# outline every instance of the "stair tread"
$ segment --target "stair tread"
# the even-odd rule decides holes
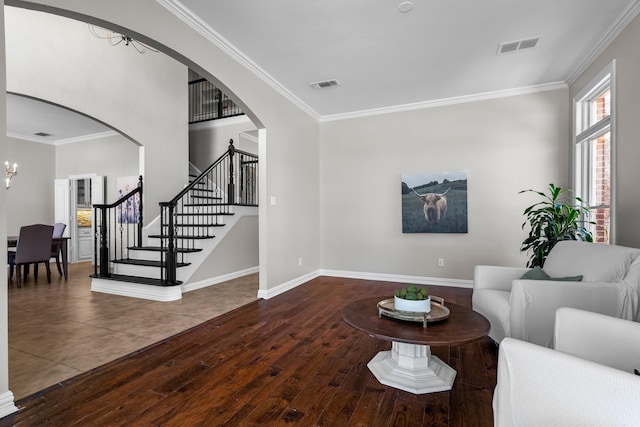
[[[128,250],[150,251],[155,252],[160,252],[162,251],[167,252],[169,248],[163,248],[159,246],[148,246],[138,247],[134,246],[132,247],[128,247]],[[194,248],[177,248],[176,251],[180,253],[189,253],[198,252],[202,251],[202,249]]]
[[[174,284],[168,284],[163,282],[159,279],[136,276],[124,275],[116,274],[112,274],[108,277],[104,277],[97,275],[92,275],[89,277],[95,278],[133,283],[138,283],[157,286],[173,286],[182,284],[182,281],[178,281]]]
[[[145,260],[129,259],[118,259],[116,260],[112,260],[113,263],[131,265],[135,265],[153,267],[162,267],[162,262],[160,261]],[[190,263],[178,262],[176,267],[182,267],[190,265]]]
[[[187,206],[196,207],[196,206],[203,207],[201,206],[208,207],[219,207],[228,206],[226,205],[219,204],[201,203],[185,203],[181,206]]]
[[[225,224],[214,224],[210,223],[204,224],[197,224],[194,223],[190,224],[174,224],[175,227],[221,227],[227,225]],[[164,228],[168,226],[168,224],[163,224]]]
[[[186,239],[184,240],[193,239],[198,240],[207,239],[211,239],[215,238],[215,235],[211,236],[199,236],[179,235],[174,236],[178,239]],[[154,235],[150,235],[147,237],[154,238],[166,238],[170,237],[167,235],[163,235],[158,234]]]
[[[233,213],[225,212],[221,212],[219,213],[177,213],[174,215],[179,216],[207,216],[222,215],[226,215],[230,216],[235,214]]]

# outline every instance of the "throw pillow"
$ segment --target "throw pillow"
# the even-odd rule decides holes
[[[549,275],[542,270],[542,268],[538,267],[533,267],[533,268],[522,275],[521,279],[534,280],[547,280],[549,279]]]
[[[547,280],[551,277],[548,274],[543,271],[541,267],[535,267],[525,273],[521,278],[522,279],[533,280]]]
[[[525,273],[520,279],[535,280],[542,280],[565,281],[582,281],[583,276],[581,275],[576,276],[560,277],[555,278],[551,277],[545,272],[543,271],[541,267],[535,267]]]

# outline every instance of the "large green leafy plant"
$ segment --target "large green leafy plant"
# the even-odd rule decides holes
[[[584,226],[593,223],[587,220],[589,212],[581,198],[569,196],[572,191],[549,184],[549,194],[529,189],[518,192],[520,193],[532,192],[541,196],[544,200],[525,209],[524,214],[526,219],[522,226],[523,230],[528,223],[530,227],[529,236],[522,243],[521,252],[531,252],[527,267],[542,267],[548,254],[557,242],[564,240],[580,240],[589,242],[593,241],[592,233]]]

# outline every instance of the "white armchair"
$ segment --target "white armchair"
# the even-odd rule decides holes
[[[631,426],[640,423],[640,376],[633,375],[633,369],[640,367],[640,324],[603,315],[569,308],[560,308],[557,313],[555,333],[557,346],[555,350],[511,338],[505,338],[500,345],[498,365],[497,384],[493,397],[494,423],[495,427],[544,426],[582,427],[595,426]]]
[[[490,337],[498,343],[507,336],[548,347],[553,345],[553,332],[555,313],[559,307],[572,307],[635,321],[640,320],[640,249],[578,241],[561,241],[553,248],[544,265],[544,272],[553,278],[583,275],[582,281],[526,280],[519,279],[529,268],[476,265],[474,273],[473,309],[487,317],[491,324]]]

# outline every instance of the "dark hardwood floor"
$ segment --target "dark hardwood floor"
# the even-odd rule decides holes
[[[373,338],[347,325],[341,318],[342,307],[350,301],[373,296],[389,297],[399,285],[395,283],[324,277],[320,277],[272,299],[256,301],[129,355],[18,401],[19,412],[0,420],[0,426],[16,425],[33,426],[103,426],[107,425],[138,426],[421,426],[493,426],[491,400],[496,381],[497,349],[488,337],[470,344],[448,347],[432,347],[432,352],[458,371],[452,391],[417,395],[381,385],[366,367],[367,363],[378,351],[390,349],[391,343]],[[443,297],[447,301],[471,307],[471,289],[429,286],[431,293]]]

